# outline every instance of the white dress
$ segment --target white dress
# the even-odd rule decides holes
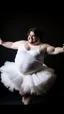
[[[30,50],[26,50],[24,46],[24,44],[20,46],[19,46],[14,62],[10,62],[6,61],[2,67],[0,68],[1,76],[1,81],[9,90],[13,92],[14,90],[14,89],[18,91],[21,91],[21,95],[23,95],[27,93],[31,94],[36,93],[36,95],[43,95],[43,93],[46,93],[50,88],[54,82],[56,78],[56,76],[53,69],[48,67],[48,66],[43,63],[44,61],[44,54],[40,54],[39,50],[39,46],[36,46],[34,47]]]

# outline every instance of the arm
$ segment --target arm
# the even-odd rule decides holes
[[[54,55],[59,54],[64,52],[64,47],[56,47],[54,51],[49,54],[52,54]]]
[[[40,52],[46,51],[44,52],[48,54],[54,54],[52,55],[58,54],[64,52],[64,47],[56,47],[55,49],[55,47],[48,44],[42,44],[40,47]]]
[[[19,40],[21,41],[11,42],[9,41],[5,42],[0,39],[0,45],[1,45],[7,48],[14,49],[18,49],[19,45],[24,42],[26,41],[21,40],[23,41]]]

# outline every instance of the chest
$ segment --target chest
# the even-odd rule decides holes
[[[24,47],[26,50],[31,50],[32,49],[32,45],[31,47],[27,42],[26,44],[25,42]]]
[[[39,50],[39,46],[31,46],[27,43],[25,43],[25,44],[19,47],[18,52],[17,54],[21,56],[22,55],[26,56],[24,57],[31,56],[36,57],[40,55]]]

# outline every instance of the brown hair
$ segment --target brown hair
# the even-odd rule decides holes
[[[29,35],[32,30],[37,38],[38,37],[42,43],[43,35],[43,31],[39,30],[41,29],[35,28],[30,28],[27,35]]]

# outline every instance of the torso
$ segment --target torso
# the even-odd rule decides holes
[[[30,44],[26,41],[21,45],[20,46],[15,59],[15,62],[23,74],[24,73],[29,72],[33,72],[35,69],[35,71],[39,69],[39,67],[42,67],[43,62],[42,64],[44,57],[45,56],[40,55],[39,50],[39,46],[37,45],[35,46]],[[40,62],[37,61],[42,61]]]

